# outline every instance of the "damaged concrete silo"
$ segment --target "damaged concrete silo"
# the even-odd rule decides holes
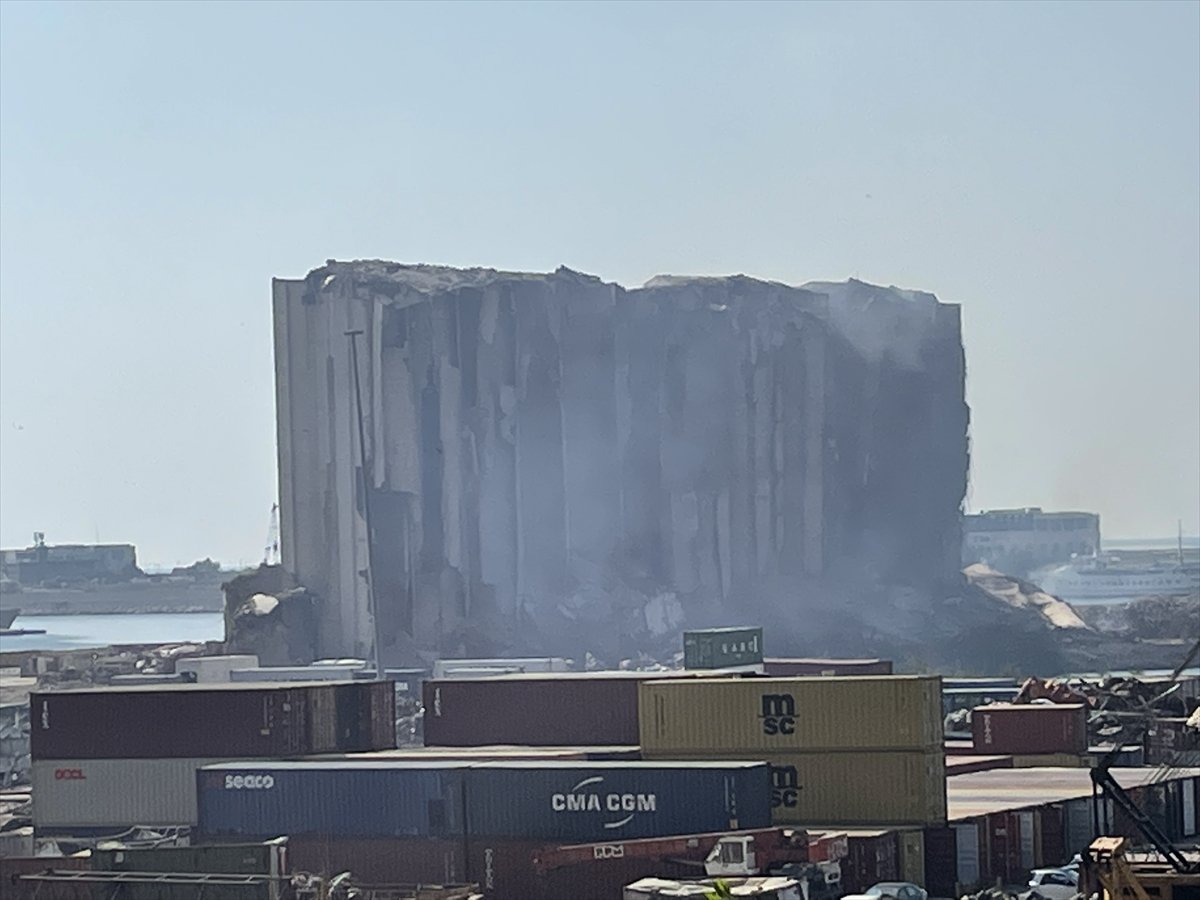
[[[546,275],[370,262],[329,263],[301,280],[274,281],[282,562],[298,581],[321,595],[321,656],[365,655],[371,646],[361,491],[371,490],[373,567],[385,661],[423,651],[487,654],[515,650],[607,658],[674,645],[681,625],[741,621],[769,622],[776,650],[820,649],[822,641],[842,640],[834,623],[860,620],[880,596],[899,591],[929,602],[955,587],[959,552],[959,512],[967,475],[967,414],[958,309],[927,295],[853,282],[795,287],[744,278],[658,278],[633,291],[564,268]],[[359,472],[346,330],[364,330],[361,361],[368,475]]]

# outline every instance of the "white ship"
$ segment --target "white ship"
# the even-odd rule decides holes
[[[1046,592],[1068,602],[1113,599],[1130,599],[1147,596],[1187,594],[1200,589],[1200,568],[1184,565],[1141,567],[1121,566],[1119,561],[1092,557],[1042,571],[1034,575],[1037,584]]]

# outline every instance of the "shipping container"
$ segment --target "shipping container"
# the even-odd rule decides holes
[[[0,857],[0,896],[7,900],[94,900],[91,885],[74,883],[26,881],[20,878],[24,875],[34,875],[47,872],[52,869],[60,871],[86,871],[90,869],[90,858],[74,856],[66,857],[58,856]]]
[[[712,752],[750,754],[796,750],[864,750],[869,749],[942,750],[943,736],[939,678],[920,676],[776,679],[762,678],[677,680],[644,682],[639,691],[641,745],[645,754]]]
[[[1048,754],[1015,754],[1011,756],[1013,768],[1088,768],[1091,764],[1090,758],[1087,754],[1065,753],[1050,753]]]
[[[1041,864],[1047,866],[1064,865],[1071,860],[1073,853],[1067,853],[1066,840],[1065,804],[1057,803],[1039,807],[1036,811],[1039,817],[1039,857]]]
[[[394,747],[394,694],[388,682],[342,682],[272,686],[250,685],[181,685],[164,688],[91,689],[31,694],[31,746],[33,759],[85,759],[278,757]]]
[[[1003,686],[952,687],[944,684],[942,693],[943,715],[962,709],[973,709],[978,706],[991,704],[1012,702],[1019,694],[1020,690],[1016,685]]]
[[[254,668],[258,666],[258,657],[252,654],[237,654],[233,655],[190,657],[177,659],[175,665],[175,673],[190,675],[195,683],[204,684],[216,684],[231,683],[230,673],[236,669]]]
[[[420,836],[425,837],[453,836],[463,834],[463,774],[467,765],[456,761],[350,763],[326,761],[267,762],[247,761],[207,766],[197,774],[198,832],[207,837],[231,837],[262,838],[284,835],[325,834],[346,837]]]
[[[596,859],[544,872],[536,871],[532,864],[533,855],[546,846],[542,842],[489,839],[471,840],[468,855],[469,880],[479,885],[487,900],[613,900],[620,897],[625,885],[650,875],[669,877],[695,877],[703,870],[683,863],[649,857],[615,856]],[[619,854],[620,844],[605,844],[606,849]]]
[[[645,680],[663,676],[650,673],[566,673],[555,675],[517,675],[471,680],[432,680],[424,682],[424,737],[426,745],[467,746],[514,744],[534,746],[577,745],[638,745],[638,684]]]
[[[841,889],[843,894],[861,892],[881,881],[896,881],[899,877],[899,862],[897,833],[891,830],[862,829],[847,831],[848,854],[842,863],[842,878]]]
[[[340,836],[325,834],[306,834],[288,837],[288,859],[292,871],[313,874],[328,878],[350,871],[357,883],[371,884],[435,883],[446,884],[466,882],[465,842],[463,838],[387,837]]]
[[[527,747],[516,745],[488,745],[476,747],[416,747],[343,754],[329,754],[311,757],[315,760],[340,760],[348,762],[380,760],[458,760],[471,762],[511,760],[557,759],[576,760],[628,760],[635,761],[641,759],[640,748],[627,746],[601,747]]]
[[[65,760],[36,760],[30,769],[33,791],[33,822],[39,834],[78,833],[82,829],[118,832],[133,826],[187,826],[196,824],[196,771],[221,759],[203,758]]]
[[[893,675],[893,661],[878,659],[839,659],[766,657],[763,661],[764,673],[769,677],[833,676],[837,677],[867,675]]]
[[[287,839],[281,838],[262,843],[172,847],[107,849],[92,851],[92,870],[98,872],[131,872],[218,875],[222,874],[260,876],[266,880],[246,885],[208,885],[134,884],[123,885],[118,893],[121,900],[194,900],[199,895],[217,900],[279,900],[284,894],[284,886],[288,876]],[[97,896],[112,896],[113,885],[96,886]]]
[[[1186,727],[1187,718],[1159,718],[1150,722],[1146,735],[1146,746],[1152,758],[1151,764],[1172,763],[1181,754],[1195,753],[1200,750],[1200,732]],[[1192,763],[1188,762],[1179,765],[1187,765]]]
[[[473,764],[466,772],[467,829],[473,841],[479,836],[538,839],[565,843],[618,840],[700,832],[766,827],[771,824],[771,781],[767,765],[760,762],[599,762],[539,761],[535,762],[497,762]]]
[[[1001,768],[1013,768],[1013,758],[1009,756],[997,755],[982,755],[953,756],[949,755],[945,756],[946,775],[950,776]]]
[[[908,830],[899,832],[898,837],[899,875],[901,880],[920,885],[924,885],[926,881],[925,863],[926,859],[925,833],[921,830]]]
[[[514,673],[559,673],[571,671],[571,661],[563,658],[547,657],[529,658],[442,659],[434,662],[432,676],[437,680],[448,678],[462,677],[464,673],[485,670],[493,670]]]
[[[1082,754],[1087,751],[1087,711],[1083,704],[1036,704],[996,704],[974,708],[972,715],[972,731],[975,747],[990,752],[1009,754],[1038,754],[1065,753]]]
[[[871,825],[923,825],[944,823],[947,813],[946,783],[944,757],[937,751],[870,751],[826,753],[772,754],[766,758],[771,772],[773,821],[778,824]]]
[[[693,630],[683,632],[684,664],[686,669],[720,669],[763,665],[763,630],[760,626]]]
[[[361,666],[357,664],[343,664],[339,665],[320,665],[277,667],[256,667],[237,668],[230,671],[230,683],[262,684],[267,683],[304,683],[351,680],[357,677],[361,671]]]
[[[965,890],[977,888],[981,883],[983,868],[981,856],[980,823],[975,820],[964,822],[957,822],[953,824],[956,864],[956,877],[958,885]],[[954,896],[953,892],[944,896]]]

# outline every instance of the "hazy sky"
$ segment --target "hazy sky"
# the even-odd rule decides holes
[[[52,541],[135,541],[143,563],[259,560],[276,491],[270,277],[302,275],[328,258],[362,257],[542,270],[563,264],[633,286],[658,273],[743,273],[790,282],[851,277],[931,291],[963,306],[973,453],[970,509],[1022,504],[1099,510],[1109,537],[1200,531],[1200,3],[532,4],[5,3],[0,11],[0,544],[23,547],[39,529]]]

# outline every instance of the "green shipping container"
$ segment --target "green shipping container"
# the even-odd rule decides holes
[[[684,631],[684,663],[686,669],[716,669],[763,664],[763,628],[742,628],[719,628],[689,631]]]
[[[92,852],[92,870],[102,872],[177,873],[192,875],[267,876],[250,884],[216,884],[196,885],[149,883],[123,884],[118,890],[116,884],[103,885],[93,891],[127,900],[193,900],[198,896],[215,900],[278,900],[283,895],[287,877],[286,837],[261,843],[96,850]]]

